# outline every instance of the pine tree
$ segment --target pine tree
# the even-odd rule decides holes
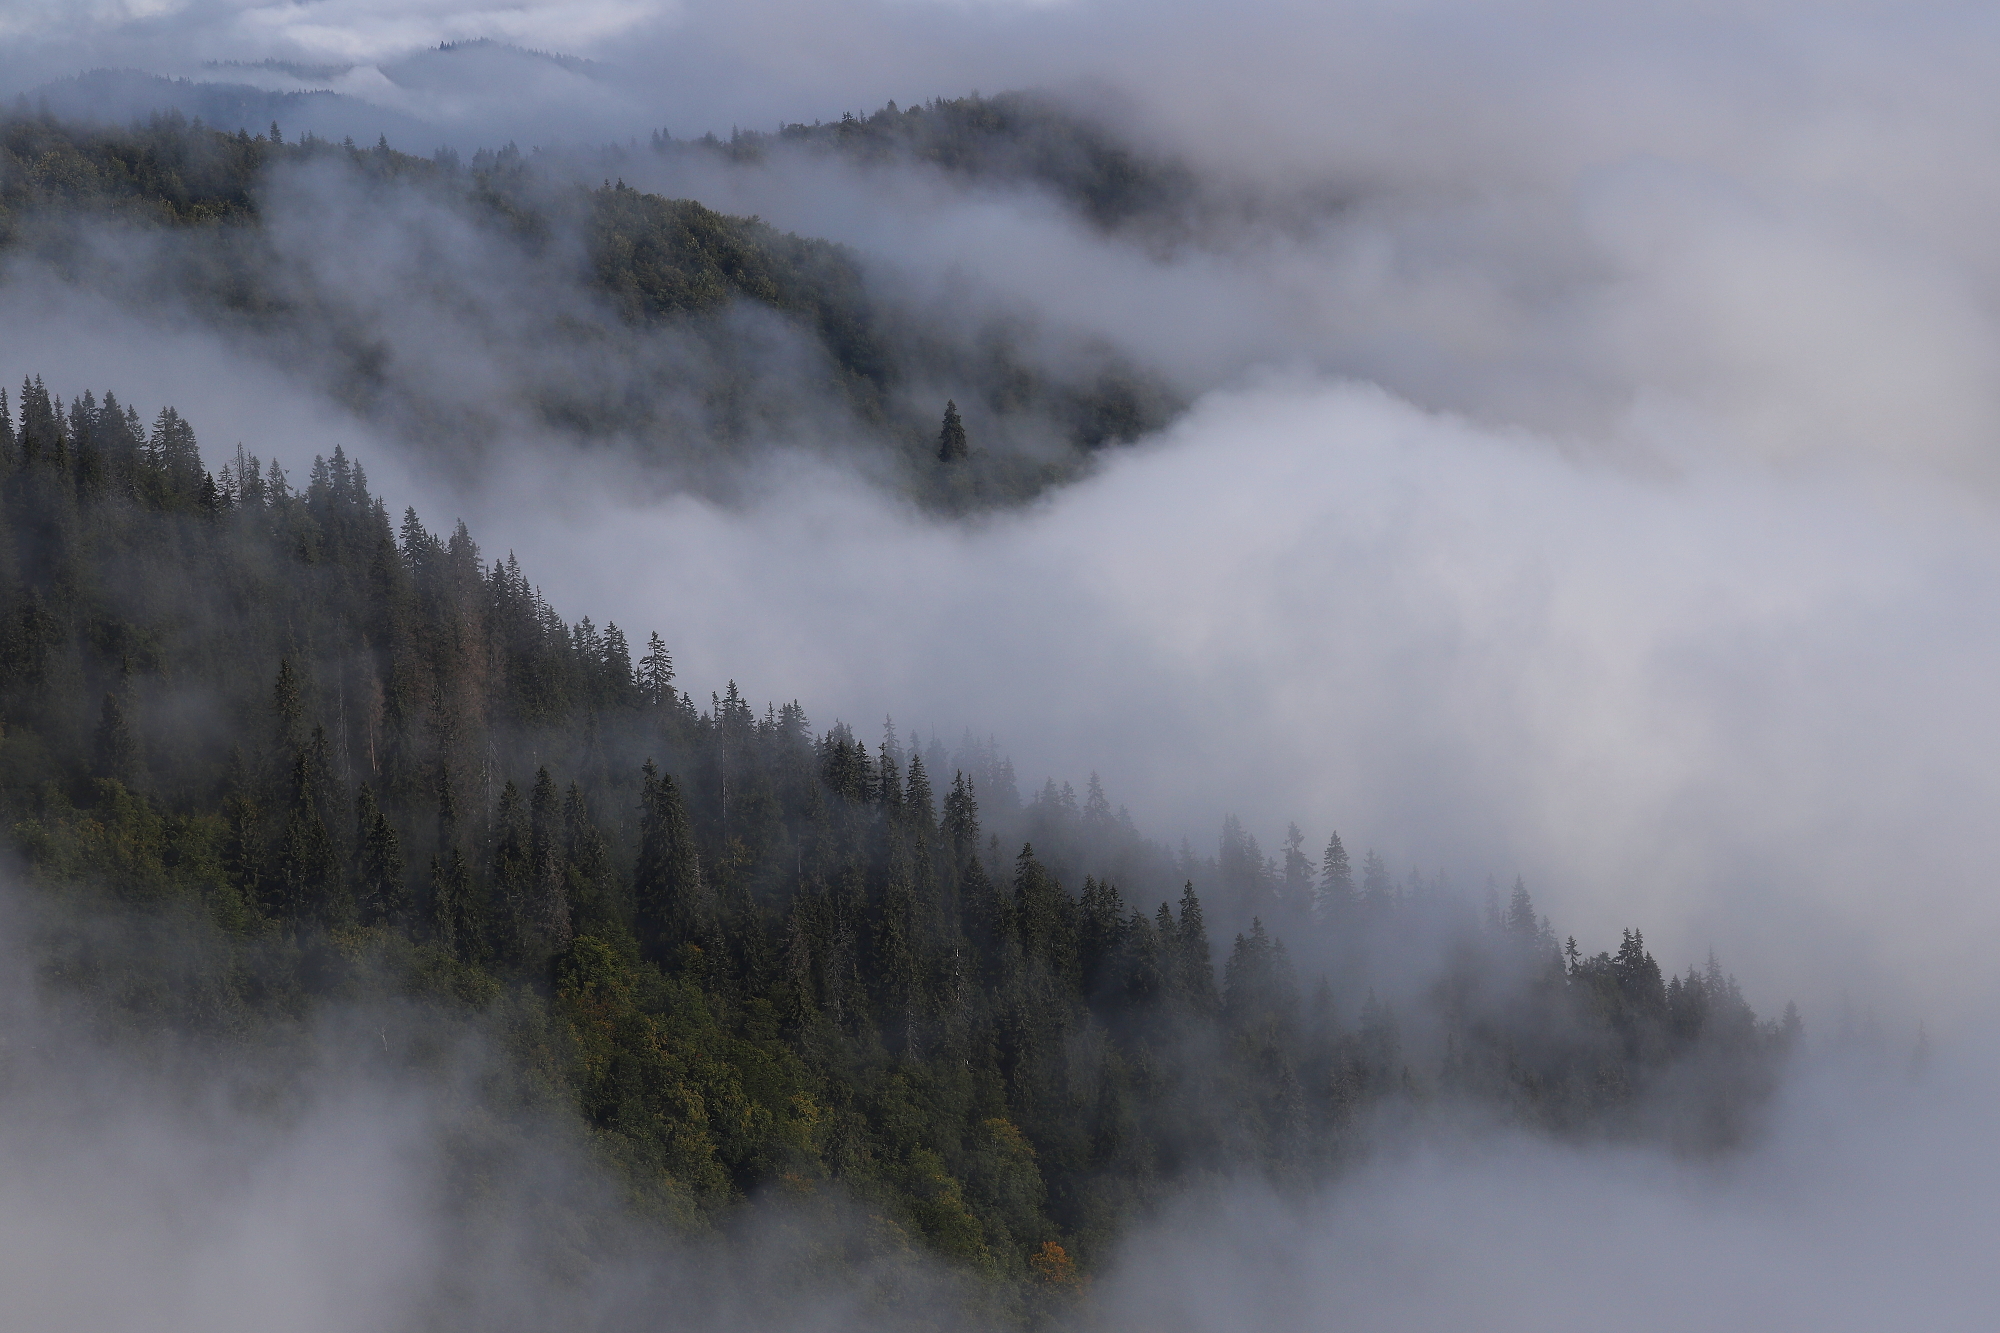
[[[545,766],[538,769],[530,803],[526,921],[539,952],[555,952],[567,946],[572,936],[572,918],[562,860],[562,815],[554,780]]]
[[[581,783],[572,782],[566,793],[562,818],[563,893],[577,928],[604,931],[625,927],[624,913],[615,898],[610,851],[593,818]]]
[[[937,813],[933,792],[922,756],[913,750],[910,757],[904,795],[904,804],[912,825],[927,846],[930,839],[935,836]]]
[[[1078,959],[1083,993],[1087,999],[1108,985],[1110,968],[1126,936],[1126,909],[1117,889],[1112,884],[1087,876],[1078,903]]]
[[[404,859],[400,839],[384,813],[378,807],[372,791],[365,783],[358,791],[356,801],[356,830],[357,834],[356,885],[359,913],[363,924],[398,924],[406,918],[409,908]]]
[[[288,656],[280,660],[279,671],[273,688],[272,709],[275,716],[274,745],[276,754],[287,763],[304,741],[304,710],[301,681]]]
[[[1216,996],[1211,946],[1205,926],[1200,903],[1191,881],[1184,885],[1179,918],[1174,927],[1174,943],[1177,955],[1179,989],[1197,1009],[1205,1012],[1214,1008]]]
[[[966,433],[955,402],[948,401],[939,438],[938,457],[940,461],[947,464],[962,460],[969,456],[969,447]]]
[[[533,872],[530,849],[529,811],[517,785],[511,780],[503,785],[495,817],[495,836],[487,879],[493,908],[491,923],[494,952],[504,963],[528,962],[535,951],[535,932],[532,920]]]
[[[140,747],[128,716],[122,691],[107,691],[104,695],[94,742],[95,759],[94,770],[98,777],[119,782],[129,788],[142,786]]]
[[[1016,860],[1012,921],[1025,956],[1044,960],[1051,972],[1066,977],[1075,962],[1075,931],[1072,902],[1061,886],[1034,855],[1032,846],[1025,844]]]
[[[1312,915],[1328,928],[1343,925],[1354,913],[1354,869],[1348,865],[1348,850],[1340,844],[1340,835],[1335,833],[1326,839],[1326,853],[1320,857],[1320,882],[1312,898]]]
[[[922,968],[916,898],[907,860],[898,850],[892,852],[884,884],[875,942],[875,963],[884,1009],[899,1030],[905,1053],[914,1053],[917,1044],[916,1025],[922,987]]]
[[[431,861],[432,934],[441,949],[459,961],[471,963],[480,961],[484,953],[480,914],[474,896],[470,870],[461,851],[454,845],[441,857]]]
[[[648,956],[659,961],[672,960],[686,945],[713,947],[719,923],[715,902],[703,880],[694,835],[678,786],[671,775],[660,774],[649,760],[643,771],[640,846],[633,884],[636,931]]]
[[[1224,972],[1224,1009],[1234,1026],[1288,1029],[1296,1015],[1298,997],[1290,963],[1283,943],[1271,938],[1261,920],[1253,918],[1250,935],[1238,934]]]
[[[1097,773],[1093,771],[1089,777],[1081,814],[1081,825],[1086,835],[1095,840],[1101,841],[1109,837],[1116,828],[1116,822],[1109,802]]]
[[[281,911],[295,920],[311,919],[330,926],[348,920],[352,906],[346,896],[340,862],[326,818],[329,801],[328,747],[324,731],[316,727],[310,741],[299,749],[293,765],[292,788],[288,817],[280,845],[277,869]]]
[[[604,633],[601,663],[602,678],[610,701],[616,706],[627,706],[637,701],[638,683],[626,638],[615,623],[608,622]]]
[[[1534,942],[1539,932],[1539,923],[1529,894],[1522,879],[1518,875],[1510,896],[1510,903],[1504,918],[1504,928],[1510,935],[1525,942]]]
[[[671,656],[658,631],[649,634],[647,652],[638,663],[637,682],[641,701],[649,706],[657,707],[670,701],[672,681],[675,675]]]

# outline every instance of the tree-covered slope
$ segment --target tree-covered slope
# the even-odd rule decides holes
[[[736,160],[756,160],[774,148],[803,147],[842,154],[863,162],[919,161],[966,179],[1004,184],[1031,183],[1043,188],[1103,228],[1137,225],[1170,230],[1187,221],[1186,213],[1199,203],[1199,190],[1191,169],[1168,155],[1139,149],[1096,117],[1085,116],[1048,95],[1012,91],[987,98],[976,94],[900,108],[893,102],[867,115],[846,114],[834,122],[785,124],[776,134],[738,129],[726,143],[707,137],[682,144],[659,132],[652,146],[661,153],[689,147],[725,152]]]
[[[80,284],[110,285],[121,301],[175,301],[266,346],[281,346],[345,400],[435,447],[475,448],[519,419],[587,441],[618,440],[689,478],[767,441],[838,443],[880,457],[918,497],[949,504],[1007,502],[1078,473],[1094,450],[1160,426],[1176,406],[1164,382],[1089,339],[1028,353],[1047,341],[1011,317],[936,313],[883,300],[853,250],[606,181],[597,189],[561,184],[516,149],[420,159],[388,148],[214,131],[169,114],[122,130],[17,113],[0,121],[0,247],[37,258]],[[428,372],[440,342],[495,363],[505,396],[457,401],[452,377]],[[974,449],[952,476],[932,468],[939,419],[949,398],[973,413]],[[406,330],[435,325],[450,333],[415,346]]]
[[[1664,1137],[1693,1150],[1723,1149],[1750,1131],[1797,1024],[1759,1021],[1718,966],[1666,978],[1635,930],[1613,954],[1560,949],[1523,888],[1488,912],[1433,883],[1400,882],[1371,854],[1356,873],[1337,835],[1314,857],[1296,830],[1278,861],[1230,819],[1217,858],[1172,854],[1145,839],[1091,779],[1084,799],[1053,783],[1025,804],[993,748],[813,728],[798,703],[755,709],[731,686],[702,703],[680,687],[665,643],[556,614],[513,560],[488,559],[462,526],[447,535],[389,513],[353,459],[317,459],[298,481],[243,452],[211,475],[187,421],[164,409],[148,424],[109,394],[62,403],[32,381],[0,421],[0,792],[10,839],[44,902],[151,922],[152,953],[108,953],[83,929],[51,934],[44,974],[127,1027],[248,1043],[273,1023],[337,1005],[394,1004],[380,1042],[418,1061],[426,1022],[486,1023],[498,1035],[508,1075],[488,1090],[495,1116],[565,1116],[644,1210],[698,1228],[762,1193],[860,1199],[875,1225],[943,1257],[1030,1312],[1074,1289],[1129,1219],[1188,1181],[1243,1172],[1298,1183],[1340,1170],[1381,1128],[1466,1111],[1563,1134]]]

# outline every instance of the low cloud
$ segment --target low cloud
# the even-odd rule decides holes
[[[1097,1296],[1108,1326],[1210,1331],[1321,1329],[1325,1327],[1539,1329],[1607,1323],[1642,1331],[1700,1327],[1871,1330],[1919,1319],[1929,1328],[1976,1329],[1987,1323],[1992,1293],[1981,1277],[1984,1240],[1996,1222],[1992,1176],[1976,1130],[1991,1068],[1959,1066],[1918,1084],[1858,1077],[1855,1068],[1828,1065],[1801,1080],[1770,1139],[1757,1152],[1717,1164],[1693,1164],[1646,1151],[1564,1147],[1502,1135],[1434,1136],[1422,1146],[1385,1154],[1330,1191],[1302,1199],[1240,1189],[1193,1201],[1132,1237]]]

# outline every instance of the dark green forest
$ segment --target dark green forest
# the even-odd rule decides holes
[[[969,180],[1036,183],[1104,229],[1143,226],[1170,236],[1203,204],[1194,172],[1170,156],[1139,149],[1101,122],[1040,93],[1010,92],[987,97],[976,94],[899,108],[893,101],[868,114],[845,113],[837,122],[785,124],[774,134],[737,128],[725,142],[712,134],[684,141],[656,130],[650,146],[660,153],[689,150],[721,152],[737,162],[758,162],[776,148],[801,147],[839,153],[864,162],[920,161]]]
[[[82,125],[28,113],[24,105],[0,120],[0,252],[32,260],[78,285],[117,283],[121,300],[192,310],[221,329],[288,348],[288,363],[312,367],[337,398],[430,448],[474,452],[518,413],[587,445],[617,443],[687,475],[774,438],[834,436],[893,467],[916,499],[951,508],[1015,502],[1081,472],[1095,451],[1157,429],[1180,405],[1163,379],[1101,345],[1072,339],[1057,356],[1027,350],[1043,337],[1024,314],[930,309],[886,295],[853,249],[628,187],[621,178],[577,185],[572,167],[508,146],[463,160],[449,149],[421,158],[388,147],[216,130],[169,113],[129,127]],[[504,292],[540,319],[475,318],[465,335],[516,370],[508,397],[458,399],[381,336],[382,310],[358,303],[342,267],[379,268],[383,245],[410,252],[405,298],[463,321]],[[927,466],[946,399],[968,412],[973,447],[949,477]],[[339,230],[304,240],[295,233],[329,201],[389,230],[373,240]],[[469,271],[424,252],[439,227],[480,265]]]
[[[494,1034],[504,1069],[486,1091],[497,1121],[569,1123],[637,1210],[667,1228],[702,1231],[766,1196],[856,1199],[881,1233],[941,1257],[1030,1317],[1079,1288],[1125,1224],[1190,1183],[1246,1174],[1294,1187],[1342,1170],[1386,1129],[1464,1114],[1566,1137],[1661,1140],[1689,1152],[1724,1152],[1751,1133],[1800,1022],[1759,1020],[1715,961],[1667,975],[1635,928],[1604,953],[1559,940],[1521,883],[1487,901],[1293,829],[1273,857],[1232,816],[1212,856],[1150,842],[1093,778],[1023,797],[997,745],[814,725],[798,702],[754,705],[732,685],[697,698],[659,635],[560,617],[517,564],[372,495],[360,463],[338,451],[295,476],[244,451],[211,472],[188,420],[88,392],[65,403],[33,379],[0,409],[0,802],[29,891],[58,923],[40,937],[42,979],[118,1031],[243,1046],[340,1006],[394,1005],[381,1045],[418,1062],[425,1025],[474,1025]],[[113,946],[84,919],[123,920],[142,944]]]

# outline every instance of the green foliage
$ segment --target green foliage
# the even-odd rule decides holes
[[[487,561],[463,525],[443,537],[408,512],[397,526],[344,453],[314,461],[304,488],[246,453],[196,476],[192,430],[168,412],[146,433],[112,395],[62,404],[31,380],[0,430],[0,793],[15,848],[49,899],[144,922],[160,949],[114,959],[81,927],[56,934],[44,972],[140,1027],[247,1033],[330,999],[390,997],[436,1023],[483,1022],[504,1035],[510,1070],[498,1107],[558,1107],[617,1173],[634,1205],[680,1227],[704,1227],[759,1192],[860,1198],[892,1227],[997,1285],[1069,1292],[1132,1215],[1192,1175],[1233,1171],[1309,1180],[1352,1154],[1363,1109],[1389,1114],[1459,1097],[1561,1132],[1656,1133],[1708,1148],[1743,1135],[1797,1026],[1761,1023],[1717,965],[1666,980],[1635,930],[1614,954],[1559,956],[1523,885],[1489,927],[1456,936],[1455,962],[1419,987],[1444,997],[1434,1012],[1388,989],[1338,1016],[1352,993],[1399,979],[1370,968],[1431,909],[1370,853],[1358,902],[1341,842],[1331,840],[1315,887],[1296,833],[1281,873],[1231,819],[1218,862],[1148,851],[1093,781],[1086,802],[1052,784],[1026,807],[990,746],[908,753],[892,726],[874,753],[840,723],[815,735],[797,703],[755,713],[733,685],[703,708],[677,687],[659,635],[637,663],[617,627],[563,622],[513,560]],[[1125,865],[1135,889],[1180,882],[1177,905],[1133,901],[1088,865]],[[1210,926],[1237,934],[1217,989]],[[1682,1109],[1649,1123],[1662,1089]],[[931,783],[953,771],[940,809]]]
[[[1195,203],[1196,185],[1192,173],[1180,162],[1136,148],[1101,117],[1086,114],[1045,94],[1019,92],[936,100],[900,109],[892,102],[865,117],[848,114],[835,123],[787,124],[775,136],[738,130],[726,144],[709,138],[682,145],[659,134],[653,140],[656,151],[692,150],[720,152],[738,160],[757,160],[779,145],[801,145],[866,161],[917,160],[972,179],[1028,181],[1046,188],[1102,227],[1171,223]]]
[[[1163,381],[1099,345],[1071,347],[1060,370],[1027,347],[1039,340],[1020,321],[996,316],[969,323],[876,299],[862,258],[846,247],[608,181],[595,190],[556,181],[515,148],[423,159],[388,148],[224,133],[168,113],[122,130],[17,113],[0,119],[0,249],[25,250],[84,283],[101,269],[91,224],[139,229],[165,260],[156,279],[213,320],[322,351],[334,386],[355,407],[421,423],[428,437],[480,432],[490,423],[459,420],[519,406],[549,427],[593,439],[615,438],[680,464],[690,434],[719,449],[749,448],[810,416],[822,432],[829,413],[899,461],[917,497],[948,508],[1013,501],[1080,472],[1092,451],[1162,426],[1179,404]],[[482,404],[470,414],[439,408],[424,385],[403,383],[345,292],[319,283],[264,227],[269,200],[285,181],[337,181],[379,213],[447,209],[539,290],[580,290],[594,298],[533,322],[536,360],[562,353],[612,370],[580,389],[572,376],[518,377],[519,404]],[[157,498],[194,506],[202,472],[187,425],[167,409],[143,446],[155,455]],[[972,464],[943,479],[933,474],[935,393],[954,391],[1015,448],[966,452],[962,427],[943,441],[944,457]],[[990,134],[1029,133],[1038,120],[1000,117]],[[803,356],[771,330],[795,333]]]

